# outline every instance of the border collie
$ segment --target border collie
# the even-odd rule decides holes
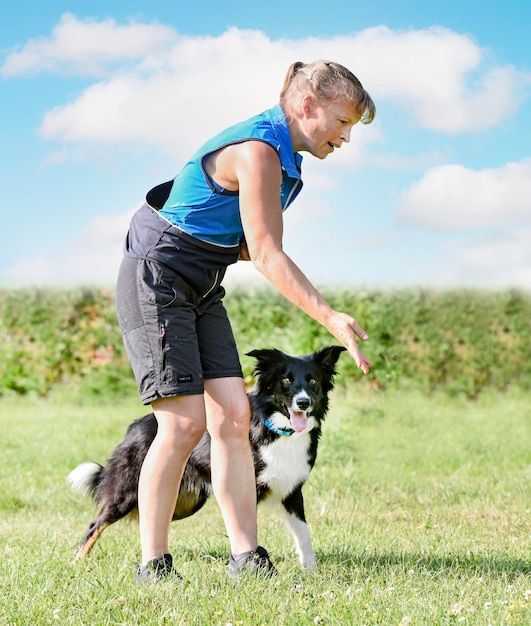
[[[333,389],[336,363],[344,348],[340,346],[329,346],[305,356],[290,356],[276,349],[253,350],[247,354],[257,359],[255,370],[256,385],[249,395],[251,410],[250,439],[255,469],[258,502],[268,501],[278,506],[282,517],[292,534],[301,564],[308,570],[315,570],[316,562],[306,522],[302,489],[315,463],[322,424],[328,410],[329,402],[328,394]],[[106,528],[137,509],[137,492],[140,468],[157,431],[157,421],[152,413],[133,422],[127,430],[124,440],[114,449],[105,467],[95,462],[86,462],[75,468],[68,477],[73,490],[91,497],[99,505],[97,515],[91,522],[77,549],[76,559],[87,555]],[[183,519],[197,512],[211,495],[210,439],[207,431],[187,462],[182,480],[173,520]]]

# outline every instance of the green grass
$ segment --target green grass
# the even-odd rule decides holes
[[[234,585],[226,576],[227,542],[216,503],[212,501],[195,517],[172,525],[171,546],[185,583],[166,582],[155,586],[135,586],[132,573],[140,551],[135,523],[120,523],[108,529],[87,560],[72,565],[73,550],[91,518],[93,506],[70,491],[65,476],[79,462],[90,459],[103,461],[121,438],[129,421],[143,410],[136,402],[75,404],[67,401],[7,398],[0,402],[2,453],[0,484],[0,625],[57,624],[88,625],[149,624],[223,625],[375,624],[531,624],[530,535],[530,487],[531,395],[522,392],[484,393],[473,403],[461,397],[429,396],[403,391],[370,392],[354,387],[336,389],[320,448],[318,463],[305,490],[307,514],[320,569],[311,576],[301,571],[290,539],[271,511],[261,509],[259,517],[261,542],[269,549],[281,574],[274,581],[248,580]]]

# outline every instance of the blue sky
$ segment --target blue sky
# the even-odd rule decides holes
[[[213,133],[276,103],[286,68],[295,60],[333,59],[350,67],[377,102],[377,118],[372,125],[354,127],[350,144],[321,162],[306,154],[303,166],[305,189],[286,214],[285,248],[316,285],[351,285],[370,289],[418,285],[432,287],[531,288],[531,56],[529,52],[530,3],[490,1],[430,3],[420,0],[356,2],[218,2],[184,3],[155,0],[148,2],[34,2],[19,0],[0,23],[0,107],[0,167],[2,239],[0,250],[0,286],[68,286],[76,284],[113,285],[129,218],[150,187],[174,176],[190,153]],[[231,270],[228,280],[261,282],[253,267],[240,263]]]

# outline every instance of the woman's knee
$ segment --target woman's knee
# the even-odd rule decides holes
[[[212,437],[231,438],[248,440],[250,423],[250,406],[246,393],[226,393],[221,396],[207,399],[207,427]]]
[[[161,445],[190,452],[198,444],[206,429],[206,418],[203,400],[199,401],[194,398],[169,398],[156,401],[152,405],[158,426],[157,439]]]
[[[245,401],[233,407],[229,416],[225,416],[223,422],[225,429],[229,429],[234,437],[240,438],[248,440],[249,436],[250,422],[250,409],[248,401]]]

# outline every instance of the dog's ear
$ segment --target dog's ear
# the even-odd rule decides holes
[[[246,353],[246,356],[257,358],[257,363],[253,372],[260,378],[263,376],[270,375],[278,368],[279,364],[283,363],[285,359],[285,355],[280,350],[272,348],[274,349],[256,349]]]
[[[259,359],[261,355],[268,352],[268,350],[264,349],[254,349],[244,354],[247,356],[253,357],[257,359]]]
[[[247,356],[253,357],[257,359],[258,363],[275,363],[283,359],[284,355],[280,350],[273,348],[271,349],[256,349],[246,353],[246,357]]]
[[[326,347],[313,353],[313,360],[317,363],[333,376],[336,373],[335,366],[340,355],[346,348],[342,346],[337,346],[335,345]]]

